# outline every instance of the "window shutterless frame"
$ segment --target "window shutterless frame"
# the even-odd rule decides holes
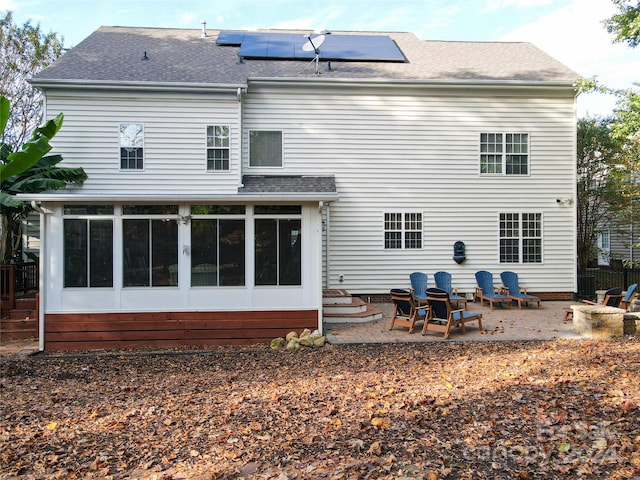
[[[543,263],[543,215],[539,212],[502,212],[498,214],[498,240],[499,244],[498,259],[499,263],[504,264],[514,263],[514,264],[537,263]]]
[[[208,172],[223,171],[230,171],[230,127],[227,125],[208,125],[206,128],[206,156],[207,162],[206,169]]]
[[[264,130],[257,129],[249,131],[249,167],[257,167],[280,168],[284,167],[284,134],[282,130]]]
[[[530,134],[518,132],[482,132],[479,137],[479,171],[481,176],[490,175],[515,176],[528,176],[530,173]]]
[[[423,248],[423,215],[421,212],[401,211],[394,212],[384,212],[383,216],[384,248],[386,250],[402,249],[403,250],[418,250]]]
[[[120,171],[142,171],[144,167],[144,124],[140,123],[121,123],[119,126],[119,133]]]

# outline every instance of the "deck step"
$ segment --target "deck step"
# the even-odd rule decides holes
[[[324,289],[323,292],[323,305],[351,304],[352,300],[351,294],[347,291],[343,289]]]
[[[16,309],[9,310],[8,314],[8,318],[13,320],[28,319],[34,319],[38,316],[35,310],[29,309]]]
[[[16,298],[15,303],[15,309],[30,310],[36,310],[37,308],[37,302],[35,298],[31,297],[28,297],[24,298]]]
[[[324,322],[329,324],[350,323],[363,323],[372,321],[382,319],[383,315],[382,310],[374,305],[365,303],[366,309],[363,311],[351,313],[325,313],[323,309],[323,316]]]
[[[332,304],[328,303],[323,303],[323,315],[332,314],[355,314],[359,313],[366,312],[367,308],[367,304],[361,299],[357,297],[350,297],[350,303],[336,303]]]
[[[36,318],[28,319],[13,319],[5,318],[0,321],[0,340],[7,340],[24,339],[33,338],[37,338],[38,334],[38,322]]]

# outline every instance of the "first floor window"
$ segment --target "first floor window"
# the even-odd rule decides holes
[[[207,126],[207,170],[230,170],[230,165],[229,126],[224,126],[218,125],[216,126]]]
[[[144,166],[144,128],[143,124],[133,123],[120,124],[120,168],[123,170],[142,170]]]
[[[64,219],[64,287],[113,287],[113,220],[85,219]]]
[[[255,218],[255,285],[301,285],[301,218]],[[269,216],[287,212],[300,214],[302,208],[298,206],[255,206],[256,215],[262,214]]]
[[[245,220],[232,218],[194,218],[191,222],[191,286],[245,286]],[[192,213],[196,212],[208,214],[244,214],[244,206],[219,207],[213,206],[193,206]]]
[[[283,138],[282,131],[253,130],[249,132],[249,165],[252,167],[283,167]]]
[[[422,213],[398,212],[384,214],[384,241],[385,249],[422,249]]]
[[[113,219],[114,209],[113,205],[64,205],[63,212],[65,217],[63,221],[64,241],[64,287],[113,287]]]
[[[124,287],[139,286],[162,286],[177,285],[178,241],[177,206],[130,206],[124,205],[123,214],[133,215],[150,214],[166,214],[165,218],[125,218],[122,223],[123,231],[123,283]]]
[[[542,213],[501,213],[499,222],[500,242],[500,250],[499,254],[501,263],[542,263]]]
[[[480,133],[480,174],[489,174],[526,175],[529,173],[529,135],[526,133]]]

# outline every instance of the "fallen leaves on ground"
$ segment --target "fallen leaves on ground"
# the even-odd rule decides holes
[[[638,478],[640,474],[640,338],[599,341],[477,342],[332,346],[291,352],[271,350],[268,345],[175,350],[160,352],[129,351],[60,355],[48,354],[25,358],[7,357],[0,360],[0,479],[250,479],[370,478],[374,479],[517,478]]]

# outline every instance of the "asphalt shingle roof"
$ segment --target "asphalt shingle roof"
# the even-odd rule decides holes
[[[238,193],[242,194],[283,192],[316,194],[325,193],[336,193],[335,176],[279,175],[260,176],[256,175],[245,175],[243,178],[243,186],[238,189]]]
[[[331,71],[327,70],[326,62],[321,62],[321,75],[316,76],[314,67],[308,65],[308,60],[238,59],[239,46],[216,46],[217,30],[209,30],[206,38],[201,38],[201,29],[179,29],[120,27],[101,27],[35,77],[35,83],[63,82],[146,83],[234,85],[246,85],[251,78],[319,78],[323,80],[337,79],[421,81],[511,81],[572,84],[579,75],[530,43],[515,42],[421,41],[413,33],[399,32],[333,32],[348,35],[388,35],[393,39],[408,61],[403,63],[331,61]],[[309,32],[287,30],[280,32],[305,34]]]

